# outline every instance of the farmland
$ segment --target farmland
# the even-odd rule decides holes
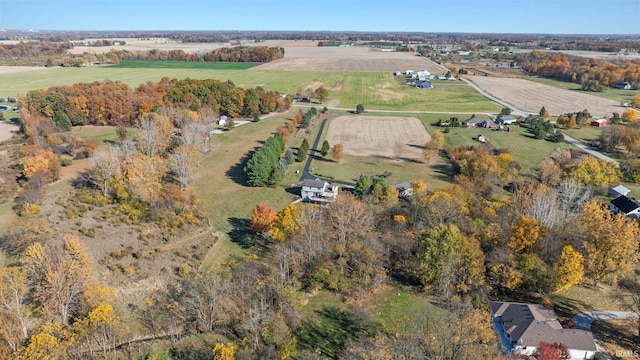
[[[621,112],[623,109],[618,101],[611,100],[581,92],[571,91],[522,79],[508,78],[499,78],[479,76],[467,76],[467,78],[492,95],[503,100],[519,109],[529,112],[537,113],[543,105],[551,115],[559,115],[563,113],[580,111],[586,108],[593,116],[608,116],[614,112]]]

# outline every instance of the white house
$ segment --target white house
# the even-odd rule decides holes
[[[413,189],[410,183],[408,182],[403,182],[392,185],[398,190],[398,196],[401,198],[406,198],[412,195],[413,193]]]
[[[511,116],[499,116],[497,120],[496,118],[496,122],[497,124],[506,125],[510,125],[517,122],[517,120],[515,117]]]
[[[415,72],[412,70],[406,70],[405,73],[406,76],[411,75]]]
[[[336,200],[339,188],[335,185],[332,185],[325,181],[317,178],[315,179],[304,179],[302,183],[301,196],[303,201],[316,202],[332,202]]]
[[[226,126],[227,125],[228,117],[224,115],[222,115],[218,121],[218,125],[222,126]]]
[[[557,319],[553,311],[538,304],[533,304],[506,302],[490,302],[490,307],[493,325],[500,339],[504,351],[508,354],[532,355],[542,341],[549,344],[559,343],[567,346],[569,359],[593,359],[597,350],[593,336],[590,331],[567,328],[563,328],[561,323]]]

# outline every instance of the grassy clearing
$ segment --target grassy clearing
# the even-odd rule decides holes
[[[198,69],[221,70],[244,70],[261,65],[263,63],[241,62],[200,62],[178,61],[122,61],[118,64],[109,66],[112,68],[134,68],[138,69],[142,68],[147,69]]]
[[[389,287],[374,297],[373,303],[378,315],[377,319],[384,328],[391,329],[405,326],[415,320],[417,314],[437,314],[445,311],[431,303],[424,295],[416,294],[413,290],[409,289],[394,287]]]
[[[93,139],[101,141],[114,141],[118,140],[118,136],[116,132],[116,126],[99,126],[87,125],[85,126],[81,126],[73,127],[71,131],[71,135],[84,139]],[[128,137],[132,137],[136,134],[136,129],[131,128],[127,130]]]
[[[602,132],[602,128],[591,126],[587,126],[577,129],[562,129],[562,132],[582,142],[587,143],[593,140],[597,140]]]
[[[608,88],[606,92],[584,92],[588,94],[618,101],[622,104],[626,102],[630,102],[634,95],[640,95],[639,90],[629,90]],[[525,79],[538,83],[564,89],[575,91],[581,91],[581,85],[562,81],[553,79],[534,77]],[[624,108],[619,111],[622,112]]]
[[[203,208],[207,215],[214,230],[228,234],[219,239],[215,245],[213,252],[207,255],[207,265],[214,264],[230,255],[242,255],[252,244],[248,231],[251,212],[257,203],[264,202],[276,209],[284,208],[293,198],[289,184],[270,188],[256,188],[245,185],[244,166],[248,155],[256,149],[281,125],[288,119],[293,117],[295,113],[291,111],[283,114],[279,114],[256,123],[251,123],[237,127],[226,133],[214,136],[212,154],[202,159],[200,168],[193,183],[193,188],[203,202]],[[296,169],[301,169],[302,164],[293,164],[287,172],[287,180],[294,180]]]
[[[526,129],[518,126],[512,126],[513,132],[495,131],[495,129],[473,128],[451,128],[449,133],[445,135],[445,140],[447,145],[456,146],[476,146],[478,143],[474,138],[481,134],[494,146],[501,149],[507,149],[521,165],[524,172],[531,171],[559,147],[567,146],[567,143],[555,143],[548,141],[535,139]],[[443,129],[434,125],[430,121],[425,120],[428,131],[443,131]]]

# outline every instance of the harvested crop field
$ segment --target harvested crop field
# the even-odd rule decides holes
[[[389,72],[411,70],[417,71],[426,69],[435,74],[445,73],[445,70],[427,59],[408,52],[386,52],[374,51],[367,47],[344,47],[290,46],[285,46],[285,57],[281,59],[252,68],[251,70],[310,71],[370,71],[374,72],[385,71]]]
[[[43,67],[27,66],[0,66],[0,74],[15,73],[23,72],[27,71],[40,70],[47,69]],[[4,95],[6,94],[1,94]]]
[[[557,116],[563,113],[580,111],[586,108],[594,116],[609,116],[614,112],[620,113],[625,109],[616,101],[596,96],[577,90],[568,90],[532,82],[524,79],[508,78],[500,78],[484,76],[465,76],[471,81],[488,93],[510,104],[519,109],[532,113],[538,113],[543,105],[551,115]]]
[[[432,138],[418,118],[404,117],[353,116],[342,116],[331,120],[326,140],[332,145],[340,143],[344,145],[344,154],[356,156],[376,156],[395,159],[421,159],[423,146]]]

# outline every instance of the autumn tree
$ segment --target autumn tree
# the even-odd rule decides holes
[[[424,147],[422,154],[423,160],[427,163],[425,164],[430,164],[430,162],[438,153],[438,144],[432,140],[432,141],[427,142]]]
[[[421,282],[427,292],[433,291],[449,299],[457,293],[463,294],[483,283],[484,259],[478,243],[464,237],[455,225],[440,225],[435,228],[423,232],[419,240],[418,255],[421,271]]]
[[[537,346],[533,356],[537,360],[564,360],[569,358],[569,352],[567,346],[560,343],[554,343],[552,344],[542,341]]]
[[[174,130],[170,120],[167,116],[156,113],[151,113],[139,119],[138,126],[139,130],[138,135],[139,139],[138,144],[142,153],[149,157],[153,157],[165,151],[171,141],[171,138]]]
[[[615,163],[608,161],[599,159],[592,156],[585,156],[580,162],[568,171],[567,176],[571,177],[584,185],[590,185],[608,186],[620,182],[621,175],[620,170]]]
[[[314,90],[314,94],[317,100],[321,103],[322,103],[327,99],[328,95],[328,90],[322,85]]]
[[[630,105],[635,108],[640,108],[640,95],[634,95],[632,98]]]
[[[583,208],[584,212],[580,220],[583,231],[584,239],[583,243],[585,263],[585,272],[596,282],[610,279],[614,281],[621,276],[630,272],[638,259],[638,250],[640,235],[640,229],[637,221],[628,218],[623,215],[613,213],[596,202],[587,202]]]
[[[638,113],[635,109],[628,108],[623,111],[622,115],[622,119],[627,122],[631,123],[635,123],[638,119]]]
[[[251,227],[255,232],[260,234],[267,233],[271,230],[273,224],[276,219],[276,212],[265,203],[257,203],[252,212],[251,221]]]
[[[558,291],[565,290],[580,283],[584,274],[584,257],[570,245],[565,245],[562,250],[559,259],[554,268],[554,274],[555,290]]]
[[[344,146],[341,144],[335,144],[332,150],[332,156],[334,160],[334,161],[339,162],[343,159]]]
[[[548,229],[541,223],[532,218],[523,215],[512,227],[512,232],[507,245],[516,253],[524,252],[532,249],[536,246],[538,241],[547,235]]]
[[[82,295],[91,278],[91,259],[87,249],[76,235],[65,235],[63,244],[53,243],[44,248],[39,242],[32,245],[26,250],[23,258],[34,292],[33,298],[51,321],[59,321],[64,324],[68,324],[70,319],[78,310],[82,301]]]
[[[115,147],[110,147],[97,150],[90,159],[90,163],[92,164],[93,181],[102,190],[102,194],[105,198],[109,195],[110,187],[113,177],[120,173],[121,167],[119,153],[118,149]]]
[[[290,236],[297,233],[300,229],[298,222],[298,215],[299,217],[298,209],[295,205],[291,204],[283,209],[277,212],[275,221],[272,224],[271,238],[278,242],[282,242],[286,240]]]
[[[549,120],[550,116],[550,115],[544,106],[540,109],[539,114],[539,115],[545,119],[545,120]]]
[[[175,178],[182,190],[186,189],[191,181],[196,170],[199,166],[200,156],[200,151],[192,145],[181,145],[172,150],[169,156],[169,167],[175,175]]]
[[[27,285],[27,272],[23,267],[14,266],[0,268],[0,338],[9,345],[13,352],[17,351],[21,343],[29,337],[28,327],[30,319],[33,315],[31,308],[28,305],[29,289]]]

